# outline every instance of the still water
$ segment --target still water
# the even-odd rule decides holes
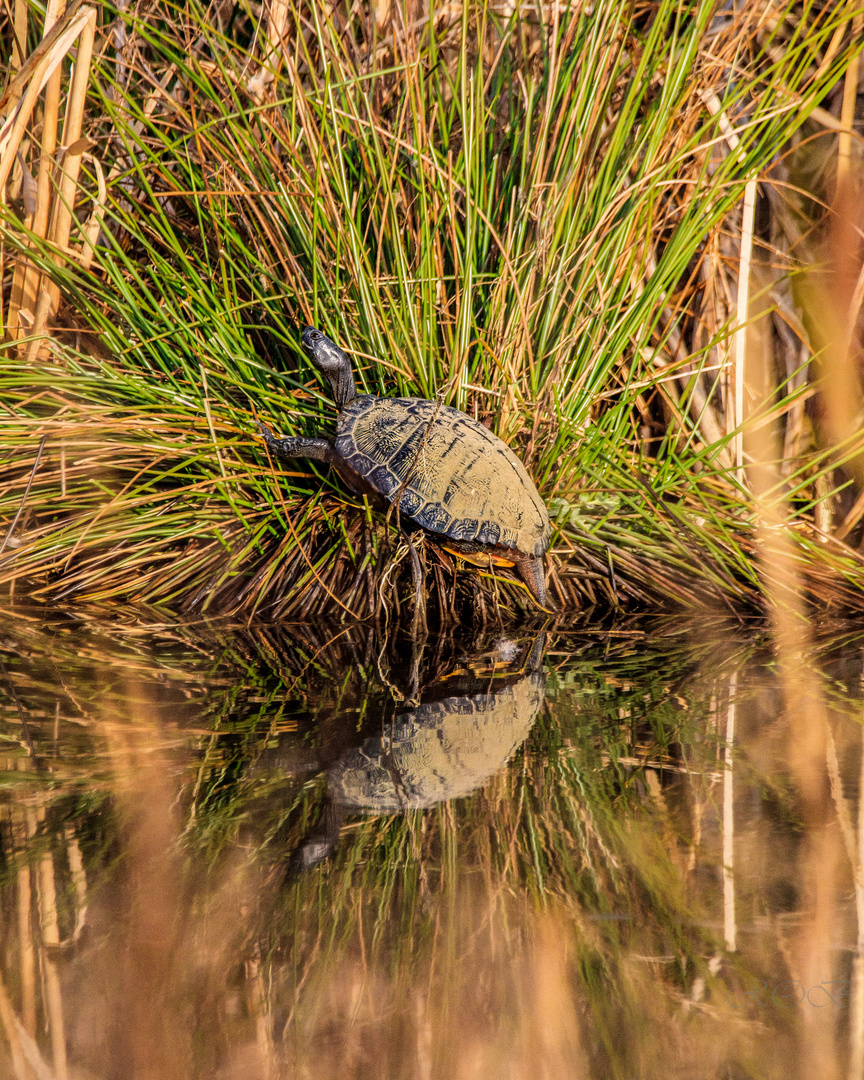
[[[0,1076],[14,1078],[359,1078],[860,1077],[864,1058],[864,986],[860,964],[864,919],[864,810],[860,804],[863,636],[846,628],[823,634],[818,647],[778,667],[766,635],[737,626],[679,621],[491,632],[414,644],[406,635],[363,627],[118,626],[17,612],[0,616],[0,736],[3,740],[0,996]]]

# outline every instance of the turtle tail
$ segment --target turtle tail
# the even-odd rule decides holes
[[[543,558],[525,554],[521,554],[516,563],[517,569],[540,605],[545,607],[546,601],[546,590]]]

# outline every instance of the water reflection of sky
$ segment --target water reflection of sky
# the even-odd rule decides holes
[[[635,624],[600,632],[561,629],[413,643],[364,628],[116,630],[15,614],[0,625],[0,735],[4,739],[3,920],[0,1073],[12,1076],[539,1076],[628,1075],[841,1076],[858,1067],[864,1028],[859,926],[864,921],[860,643],[852,635],[824,642],[815,665],[803,660],[780,678],[764,640],[714,624]]]

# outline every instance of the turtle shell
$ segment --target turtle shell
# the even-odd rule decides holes
[[[522,463],[501,439],[462,412],[423,398],[385,398],[360,394],[344,407],[340,414],[334,448],[350,468],[392,503],[398,496],[400,513],[426,529],[455,541],[510,548],[530,556],[542,556],[548,546],[550,531],[548,512]]]
[[[396,717],[385,733],[346,753],[328,772],[328,792],[335,803],[352,809],[388,813],[410,808],[421,808],[472,793],[507,763],[529,733],[544,700],[546,678],[542,672],[534,672],[513,685],[475,695],[455,697],[421,705]]]

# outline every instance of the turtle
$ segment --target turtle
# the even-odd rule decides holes
[[[509,447],[489,429],[459,410],[425,398],[357,394],[350,356],[321,331],[308,325],[302,332],[302,345],[329,382],[339,413],[335,438],[309,437],[276,437],[263,423],[258,426],[273,457],[284,460],[304,457],[331,464],[352,492],[397,506],[400,517],[423,528],[443,547],[469,557],[484,553],[501,564],[514,565],[541,607],[547,601],[543,557],[549,543],[551,529],[548,512],[524,465]]]
[[[349,810],[393,813],[406,809],[427,807],[469,794],[480,787],[491,774],[500,770],[526,738],[544,700],[545,674],[534,671],[512,686],[484,686],[478,691],[420,704],[406,712],[398,713],[383,735],[371,738],[342,756],[328,771],[328,794],[333,801]]]
[[[395,706],[394,714],[381,715],[379,731],[364,737],[356,732],[356,720],[343,715],[344,733],[351,740],[346,748],[342,746],[326,766],[327,781],[326,798],[320,814],[290,858],[289,872],[292,876],[313,868],[333,853],[343,824],[348,816],[373,814],[388,816],[433,806],[466,796],[483,787],[494,773],[501,772],[530,733],[545,700],[546,676],[542,666],[546,638],[541,632],[527,650],[514,646],[523,663],[501,660],[490,668],[487,655],[475,655],[458,671],[421,689],[419,699]],[[325,762],[318,761],[311,768],[324,770]],[[375,716],[375,706],[370,704],[368,720]],[[279,751],[269,759],[278,763]]]

